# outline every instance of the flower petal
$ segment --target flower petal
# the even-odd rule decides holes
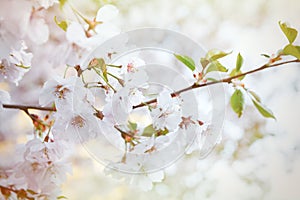
[[[114,6],[110,4],[106,4],[108,5],[105,5],[98,10],[96,17],[96,21],[106,22],[111,20],[117,16],[119,12],[119,10]]]

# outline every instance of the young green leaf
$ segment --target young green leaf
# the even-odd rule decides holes
[[[211,81],[215,82],[213,81],[219,81],[216,79],[211,77],[207,77],[209,78],[206,78],[206,80]]]
[[[190,57],[177,54],[174,54],[175,57],[185,65],[191,70],[194,71],[196,67],[195,64],[194,60],[191,58]]]
[[[216,61],[212,61],[207,68],[205,74],[206,74],[213,71],[226,72],[229,70],[223,66],[219,61],[215,60]]]
[[[270,58],[272,56],[265,54],[259,54],[262,56],[266,58]]]
[[[281,29],[285,35],[291,45],[295,40],[296,38],[298,33],[296,29],[289,27],[288,26],[286,23],[283,23],[279,21],[279,24]]]
[[[105,79],[106,79],[107,82],[108,80],[107,71],[107,67],[103,58],[100,58],[99,61],[101,70]]]
[[[252,98],[252,101],[254,105],[257,109],[263,116],[267,118],[271,118],[276,119],[271,110],[266,107],[259,102],[254,98]]]
[[[127,125],[129,129],[129,130],[134,131],[137,129],[137,123],[136,123],[129,121],[128,120],[128,125]]]
[[[232,77],[238,75],[239,75],[243,72],[239,71],[236,71],[236,68],[235,68],[230,72],[230,76]],[[244,76],[242,76],[237,79],[242,80],[245,78],[245,74]]]
[[[143,136],[150,137],[157,132],[154,128],[153,125],[154,124],[152,124],[148,125],[148,126],[144,128],[142,135]]]
[[[214,61],[221,58],[226,56],[230,54],[231,54],[231,52],[227,53],[226,52],[215,49],[211,49],[213,50],[209,50],[206,55],[206,58],[211,61]]]
[[[62,30],[67,31],[68,25],[66,21],[62,21],[60,22],[58,21],[56,15],[54,18],[55,23],[62,29]]]
[[[241,117],[244,107],[244,96],[241,90],[238,89],[237,88],[231,97],[230,101],[231,105],[232,108],[234,112],[238,114],[238,117]]]
[[[295,46],[291,44],[289,44],[286,46],[285,47],[282,52],[286,55],[290,55],[296,57],[298,59],[300,59],[300,46]]]
[[[257,102],[261,102],[261,101],[260,97],[253,91],[249,90],[247,91]]]
[[[205,69],[210,62],[210,61],[205,58],[201,58],[200,61],[202,68]]]
[[[239,53],[237,57],[236,64],[236,70],[237,72],[240,71],[241,68],[243,63],[243,58],[240,53]]]

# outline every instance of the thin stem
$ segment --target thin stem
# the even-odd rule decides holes
[[[199,84],[194,83],[193,85],[187,87],[177,91],[171,93],[171,96],[174,97],[179,95],[184,92],[198,88],[204,87],[220,83],[231,83],[232,80],[246,75],[251,74],[256,72],[261,71],[265,69],[283,65],[291,63],[296,63],[300,62],[299,58],[294,60],[287,61],[271,64],[265,64],[260,67],[243,73],[233,76],[219,80],[205,83]],[[153,99],[146,102],[143,102],[135,106],[133,106],[133,109],[145,106],[157,102],[157,99]]]
[[[97,69],[93,68],[92,68],[105,82],[114,92],[115,94],[117,92],[115,88],[109,83]]]
[[[107,64],[105,65],[110,67],[117,68],[122,68],[122,65],[115,65],[111,64]]]

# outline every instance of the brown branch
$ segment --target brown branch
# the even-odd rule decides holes
[[[274,67],[291,63],[296,63],[300,62],[299,58],[294,60],[287,61],[271,64],[265,64],[258,68],[230,77],[215,81],[199,84],[194,83],[193,85],[187,87],[177,91],[171,93],[171,96],[174,97],[179,95],[184,92],[198,88],[199,88],[203,87],[220,83],[231,83],[232,80],[246,75],[250,74],[270,68]],[[145,106],[157,102],[157,99],[153,99],[146,102],[144,102],[135,106],[133,106],[133,109]]]
[[[37,110],[46,111],[56,111],[56,108],[54,107],[47,107],[35,106],[31,105],[25,106],[27,105],[10,104],[3,104],[3,108],[12,109],[16,109],[23,110],[25,113],[27,110],[27,113],[29,109]]]

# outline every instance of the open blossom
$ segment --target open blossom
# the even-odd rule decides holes
[[[73,76],[65,79],[57,76],[58,77],[54,77],[54,79],[47,81],[44,85],[41,93],[39,99],[39,104],[43,106],[49,105],[49,104],[54,102],[57,103],[60,101],[63,101],[71,98],[72,97],[72,93],[70,93],[74,91],[74,86],[76,82],[77,78],[78,77]]]
[[[134,187],[140,188],[140,189],[144,191],[148,191],[152,189],[154,183],[156,183],[161,182],[164,178],[164,172],[161,170],[154,172],[147,172],[151,167],[151,163],[145,163],[146,157],[142,156],[139,156],[135,154],[127,154],[126,157],[126,161],[117,163],[111,163],[106,167],[104,172],[108,175],[110,175],[114,178],[119,179],[123,179],[127,182]],[[114,170],[119,170],[126,173],[118,173],[120,172]],[[134,175],[130,173],[135,172]]]
[[[62,142],[46,143],[42,143],[39,139],[35,139],[30,141],[26,145],[26,149],[24,155],[25,161],[18,166],[19,170],[15,173],[20,175],[24,174],[27,182],[28,188],[34,191],[41,191],[42,194],[51,195],[57,196],[58,194],[53,191],[59,192],[59,188],[60,186],[66,178],[66,173],[71,171],[70,164],[65,161],[65,154],[67,150],[66,144]]]
[[[157,104],[156,108],[152,109],[151,112],[151,116],[153,120],[153,122],[154,128],[159,129],[163,129],[167,128],[169,131],[173,131],[177,129],[181,121],[181,107],[179,102],[177,98],[172,98],[169,92],[165,91],[164,91],[159,94],[159,95],[157,99]]]
[[[87,27],[83,27],[80,23],[76,22],[72,22],[68,27],[66,34],[67,40],[72,43],[74,43],[79,46],[83,48],[89,49],[99,45],[101,43],[107,39],[119,33],[121,31],[111,22],[118,14],[118,10],[115,6],[108,4],[109,5],[105,5],[98,10],[97,15],[94,21],[90,22],[95,25]],[[92,29],[95,31],[93,32],[88,29]]]
[[[112,110],[117,124],[126,124],[128,120],[129,113],[133,110],[133,106],[141,103],[146,99],[142,92],[143,88],[143,86],[146,87],[146,85],[148,78],[147,74],[143,69],[139,69],[134,72],[127,73],[125,76],[125,86],[119,90],[116,94],[113,95],[112,102]]]
[[[40,105],[45,106],[54,102],[58,110],[61,106],[69,105],[67,104],[73,105],[76,99],[77,100],[83,100],[91,102],[95,101],[94,100],[94,98],[90,91],[86,88],[84,86],[82,82],[79,77],[73,76],[66,78],[61,78],[57,76],[53,79],[46,82],[43,87],[42,91],[40,95],[39,100]]]
[[[63,141],[56,141],[49,143],[42,142],[38,139],[33,139],[29,141],[28,140],[27,144],[22,146],[18,151],[22,156],[19,161],[9,168],[5,169],[2,172],[6,177],[0,180],[0,184],[5,187],[13,186],[15,190],[21,190],[21,189],[34,191],[33,192],[26,195],[35,199],[56,199],[57,195],[59,197],[61,184],[66,180],[66,174],[71,172],[70,163],[68,163],[66,159],[68,155],[68,148]]]
[[[99,131],[99,125],[100,119],[94,115],[95,112],[91,106],[91,105],[83,101],[76,100],[72,106],[67,106],[58,110],[55,114],[56,121],[53,126],[53,133],[54,139],[69,141],[74,143],[83,142],[96,137]]]
[[[154,135],[150,136],[152,137],[146,137],[146,139],[145,140],[141,140],[139,141],[141,142],[134,146],[134,147],[131,152],[131,153],[144,154],[150,154],[154,152],[157,152],[169,145],[170,139],[171,138],[167,135],[162,135],[157,137]]]
[[[33,55],[34,54],[26,52],[27,48],[27,47],[24,41],[21,41],[21,46],[18,50],[12,49],[8,58],[3,58],[0,62],[0,81],[2,80],[6,80],[10,82],[12,82],[18,85],[18,83],[22,78],[25,73],[28,72],[31,66],[31,62]]]
[[[137,105],[143,102],[145,98],[143,94],[140,90],[139,88],[131,88],[125,87],[118,91],[113,97],[113,103],[112,103],[115,121],[119,124],[126,124],[128,120],[128,117],[133,108],[134,105]]]

